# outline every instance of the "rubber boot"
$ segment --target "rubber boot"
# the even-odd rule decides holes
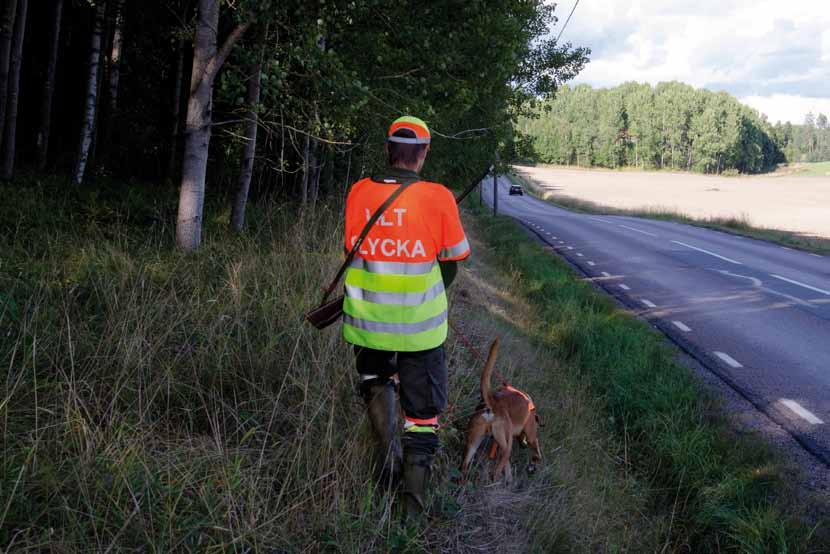
[[[376,440],[375,459],[375,470],[377,478],[385,487],[389,485],[396,486],[400,479],[401,471],[401,447],[395,435],[397,430],[397,412],[395,392],[393,383],[389,382],[382,384],[375,384],[369,387],[367,398],[367,413]]]
[[[405,522],[411,522],[420,518],[425,509],[426,493],[431,467],[432,456],[407,451],[404,455],[403,464],[403,514]]]

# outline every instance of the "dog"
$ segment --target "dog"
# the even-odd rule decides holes
[[[504,473],[505,483],[509,485],[512,481],[512,470],[509,462],[514,438],[520,438],[532,449],[532,459],[528,469],[531,474],[542,459],[538,436],[538,426],[542,425],[534,404],[528,395],[506,384],[495,391],[491,390],[490,381],[499,346],[499,340],[495,339],[490,348],[489,355],[482,373],[480,386],[484,407],[476,412],[472,417],[468,428],[464,459],[461,471],[462,481],[466,481],[467,472],[477,450],[485,437],[490,434],[495,441],[490,457],[494,459],[497,448],[500,453],[494,473],[494,480]]]

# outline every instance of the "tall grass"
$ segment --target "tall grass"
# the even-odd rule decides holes
[[[209,210],[204,248],[186,257],[173,248],[170,214],[120,188],[107,200],[32,185],[3,208],[3,256],[0,277],[0,359],[7,373],[0,389],[0,430],[4,448],[0,469],[0,543],[11,550],[110,551],[129,549],[157,552],[186,551],[312,550],[365,551],[379,549],[392,534],[390,497],[371,493],[367,468],[367,440],[361,403],[352,392],[355,378],[351,354],[334,329],[321,335],[303,324],[302,313],[318,298],[319,288],[331,275],[341,250],[338,208],[323,205],[303,213],[265,203],[252,209],[249,234],[233,237],[223,232],[224,211]]]

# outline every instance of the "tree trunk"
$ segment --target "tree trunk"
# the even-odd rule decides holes
[[[81,133],[78,157],[71,181],[76,185],[80,185],[83,180],[93,136],[97,106],[98,84],[98,79],[101,49],[101,43],[106,6],[106,2],[100,2],[96,7],[94,23],[91,41],[85,113]]]
[[[241,24],[234,29],[217,53],[217,31],[219,20],[219,0],[199,0],[192,72],[185,133],[184,155],[176,232],[177,246],[190,252],[200,247],[205,185],[212,120],[212,87],[215,78],[235,43],[250,25],[251,21]]]
[[[303,173],[301,197],[301,203],[304,209],[308,200],[310,169],[310,135],[306,133],[303,156],[304,168]]]
[[[185,45],[184,41],[179,41],[177,62],[174,89],[172,123],[170,146],[168,156],[168,161],[166,173],[167,179],[172,180],[175,169],[179,142],[179,133],[181,114],[181,94],[183,82],[183,76]]]
[[[243,155],[243,163],[232,213],[232,229],[237,232],[242,231],[244,224],[245,210],[249,192],[255,157],[257,137],[258,117],[258,107],[260,95],[261,79],[262,53],[253,65],[247,85],[247,94],[246,101],[249,107],[245,132],[245,145]]]
[[[18,111],[19,90],[22,59],[22,54],[26,24],[28,0],[19,0],[18,12],[14,28],[13,48],[11,55],[7,98],[8,106],[6,115],[7,119],[3,133],[4,155],[0,177],[5,180],[9,180],[13,177],[16,152],[16,127]]]
[[[55,79],[59,47],[63,0],[55,0],[55,4],[52,22],[52,42],[49,54],[44,91],[41,107],[41,121],[37,136],[37,167],[39,171],[44,171],[48,156],[48,149],[51,125],[51,115],[55,85]]]
[[[0,148],[2,148],[2,138],[4,134],[3,130],[5,125],[9,75],[9,71],[12,41],[12,36],[15,23],[17,8],[17,0],[7,0],[5,6],[0,24]]]
[[[112,144],[112,133],[114,121],[117,114],[117,105],[120,75],[120,62],[123,43],[122,29],[123,27],[123,10],[124,0],[117,0],[114,10],[113,19],[113,33],[110,58],[109,61],[109,91],[107,115],[103,135],[104,139],[101,143],[101,154],[102,160],[106,160]]]

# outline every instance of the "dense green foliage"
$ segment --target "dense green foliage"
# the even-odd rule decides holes
[[[826,117],[810,126],[770,125],[765,118],[725,92],[716,93],[675,82],[661,83],[655,87],[631,82],[609,89],[594,89],[586,85],[563,88],[556,97],[545,102],[533,117],[521,119],[520,128],[532,137],[535,154],[539,160],[547,163],[614,168],[630,166],[646,169],[680,169],[709,173],[735,172],[752,173],[766,171],[785,161],[811,161],[829,153],[830,135],[826,129]]]
[[[457,186],[481,171],[499,146],[510,147],[515,116],[530,100],[553,93],[561,83],[573,77],[587,61],[588,51],[544,37],[555,20],[553,8],[540,0],[491,2],[481,0],[432,3],[347,0],[264,2],[259,1],[221,2],[219,45],[238,22],[253,19],[253,23],[233,49],[218,78],[214,94],[213,127],[208,176],[208,195],[233,187],[241,165],[242,133],[247,111],[245,90],[254,62],[262,56],[259,138],[252,187],[253,195],[267,194],[300,199],[305,188],[310,199],[342,193],[343,187],[383,163],[383,141],[388,124],[403,113],[421,117],[433,128],[434,141],[425,176]],[[177,183],[178,168],[167,172],[167,152],[183,137],[170,135],[174,122],[174,93],[179,55],[183,56],[183,89],[178,118],[185,116],[196,9],[194,0],[153,1],[125,3],[121,78],[117,113],[101,112],[99,128],[114,117],[113,143],[99,146],[92,173]],[[75,156],[93,10],[89,2],[66,2],[56,91],[63,108],[55,119],[49,167],[65,172]],[[25,52],[24,66],[29,69],[23,88],[39,98],[47,55],[46,40]],[[21,140],[26,159],[30,157],[36,137],[29,130]],[[48,37],[47,17],[33,21],[33,34]],[[40,114],[26,109],[23,122],[33,128]],[[105,107],[111,92],[104,86],[98,103]],[[102,65],[105,77],[110,69],[105,59]]]
[[[826,115],[822,113],[817,115],[810,113],[805,116],[804,125],[794,125],[790,123],[778,123],[774,126],[773,133],[776,143],[783,149],[788,162],[815,162],[830,161],[830,124]]]

